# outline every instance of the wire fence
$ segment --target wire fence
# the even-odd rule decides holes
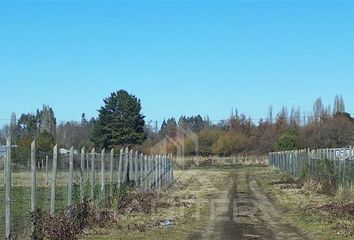
[[[354,150],[351,146],[350,148],[332,148],[311,150],[307,149],[292,151],[275,152],[269,153],[269,164],[279,169],[284,172],[288,173],[297,178],[305,177],[309,177],[313,179],[321,179],[324,174],[332,178],[332,182],[335,184],[337,189],[341,187],[351,189],[354,181]]]
[[[87,200],[98,204],[109,198],[122,187],[128,185],[134,188],[157,191],[166,189],[173,181],[173,170],[172,155],[157,155],[147,156],[127,148],[122,148],[119,152],[102,150],[99,154],[93,149],[88,152],[83,148],[79,151],[72,148],[66,151],[55,146],[51,153],[39,152],[34,141],[28,151],[32,153],[30,159],[18,163],[12,161],[11,146],[8,141],[6,157],[1,157],[2,163],[1,173],[0,197],[5,200],[0,209],[0,238],[7,239],[30,239],[31,233],[31,213],[38,209],[49,214],[55,214],[68,211],[75,205]]]

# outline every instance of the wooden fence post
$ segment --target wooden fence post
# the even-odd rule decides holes
[[[51,186],[51,199],[50,210],[50,214],[54,214],[55,210],[56,189],[57,173],[57,160],[58,156],[57,145],[55,145],[53,149],[53,164],[52,169]]]
[[[74,151],[74,147],[72,147],[70,148],[69,163],[68,182],[68,200],[67,204],[69,211],[72,206],[72,196],[73,178],[73,167]]]
[[[114,149],[112,148],[110,152],[110,197],[112,197],[113,193],[113,165],[114,153]]]
[[[33,213],[36,209],[36,151],[35,142],[34,140],[31,144],[31,184],[31,212]]]
[[[85,147],[83,147],[81,148],[80,163],[80,199],[82,203],[84,199],[84,183],[85,163]]]
[[[91,200],[94,200],[94,195],[95,179],[95,148],[93,148],[91,152]]]
[[[6,154],[4,170],[5,176],[5,236],[7,240],[9,240],[12,238],[11,235],[11,137],[6,138]]]
[[[102,149],[101,154],[101,198],[104,199],[105,195],[105,149]]]

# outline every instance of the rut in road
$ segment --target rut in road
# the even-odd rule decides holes
[[[252,173],[237,171],[231,175],[228,186],[224,191],[220,192],[216,198],[212,200],[210,208],[211,212],[209,225],[205,235],[197,237],[200,239],[221,239],[225,240],[232,239],[248,240],[253,239],[267,239],[271,240],[278,239],[296,240],[301,239],[308,239],[305,235],[286,219],[282,215],[282,211],[278,209],[261,189],[257,181],[257,173]],[[196,239],[194,236],[189,239]]]

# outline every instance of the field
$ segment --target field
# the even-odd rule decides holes
[[[352,239],[354,235],[354,205],[351,201],[352,196],[342,192],[332,195],[317,193],[314,185],[310,182],[302,182],[271,167],[255,165],[230,165],[226,166],[204,166],[196,167],[186,170],[174,170],[175,183],[165,191],[157,192],[146,192],[138,190],[132,191],[140,202],[136,203],[133,199],[129,204],[119,209],[114,205],[95,209],[95,218],[79,237],[84,240],[95,239],[229,239],[236,234],[242,239],[258,238],[271,239]],[[29,172],[13,172],[13,224],[17,239],[29,239],[31,226],[30,221],[30,185]],[[50,184],[47,184],[45,171],[41,171],[37,173],[38,189],[38,206],[48,212],[50,201]],[[56,209],[58,214],[66,209],[67,199],[67,172],[59,172],[58,177]],[[78,184],[74,184],[74,202],[79,203]],[[1,233],[3,238],[4,230],[4,218],[1,218]],[[3,217],[4,210],[2,204],[0,212]],[[95,206],[100,205],[99,201],[95,201]],[[95,188],[98,194],[99,186]],[[3,198],[3,188],[0,193]]]
[[[31,199],[31,173],[28,171],[16,171],[12,173],[12,187],[11,191],[12,195],[12,222],[14,237],[20,239],[27,239],[30,237],[31,221],[30,209]],[[49,213],[50,205],[50,194],[51,190],[50,173],[49,174],[48,179],[45,171],[37,171],[37,207],[44,211],[45,213]],[[59,171],[57,174],[56,197],[55,206],[56,213],[64,212],[67,208],[67,192],[68,174],[67,172]],[[73,202],[77,204],[80,200],[79,182],[75,181],[73,187]],[[5,238],[4,225],[5,225],[4,218],[4,203],[0,207],[1,221],[0,238]],[[96,174],[95,196],[99,196],[99,191],[100,187],[99,182],[99,174]],[[5,178],[1,172],[0,177],[2,181],[0,191],[0,197],[4,199],[3,179]],[[85,189],[85,195],[89,197],[89,190],[88,185]],[[79,172],[76,171],[74,179],[78,180]],[[106,184],[106,192],[108,192],[110,186]],[[107,177],[108,179],[108,172]]]
[[[232,239],[235,235],[240,239],[353,239],[354,219],[353,205],[350,198],[343,198],[338,194],[334,196],[319,194],[306,184],[301,184],[290,177],[268,167],[252,166],[231,166],[223,167],[219,166],[177,172],[178,179],[175,186],[163,195],[159,201],[171,203],[156,209],[153,215],[137,212],[120,217],[109,227],[97,227],[85,232],[81,239]],[[166,219],[173,220],[173,225],[166,227],[160,224]],[[182,206],[176,203],[176,198],[179,202],[188,203]]]

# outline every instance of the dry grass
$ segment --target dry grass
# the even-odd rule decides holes
[[[159,202],[164,204],[160,207],[156,207],[151,214],[142,213],[131,213],[120,215],[116,224],[109,227],[92,229],[83,235],[81,239],[176,239],[184,239],[193,234],[199,234],[204,231],[204,228],[207,222],[209,198],[224,187],[228,178],[228,173],[220,170],[211,171],[201,170],[188,170],[186,171],[175,171],[175,177],[176,181],[173,187],[162,193]],[[160,226],[160,223],[167,219],[172,220],[174,225],[167,227]]]

